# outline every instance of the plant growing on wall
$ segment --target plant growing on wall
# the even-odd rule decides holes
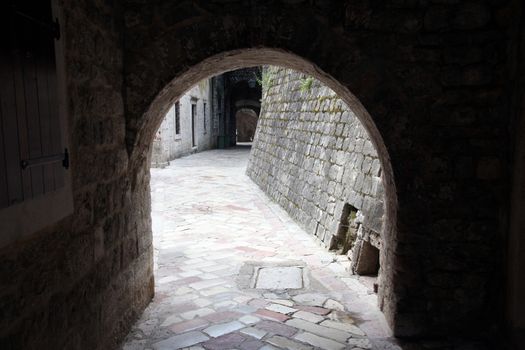
[[[308,77],[302,78],[300,81],[300,91],[304,93],[309,92],[311,89],[313,84],[314,78],[309,76]]]
[[[268,88],[273,82],[272,74],[270,71],[265,69],[265,71],[264,69],[259,77],[256,73],[255,77],[257,82],[263,89],[264,90]]]

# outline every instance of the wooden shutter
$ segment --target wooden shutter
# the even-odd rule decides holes
[[[52,20],[51,2],[43,1],[8,1],[2,5],[1,24],[2,48],[0,58],[0,208],[10,206],[55,191],[64,186],[64,177],[67,166],[67,155],[62,144],[58,106],[57,81],[54,42],[59,36],[58,24]]]

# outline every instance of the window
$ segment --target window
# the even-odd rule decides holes
[[[203,104],[203,129],[205,135],[207,132],[207,104],[205,101]]]
[[[174,119],[175,131],[175,135],[180,135],[180,103],[177,101],[175,104],[175,110],[174,115],[175,121]]]

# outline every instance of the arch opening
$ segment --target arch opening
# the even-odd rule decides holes
[[[344,86],[312,64],[301,58],[291,54],[276,50],[260,49],[255,50],[250,49],[226,53],[211,57],[192,67],[180,76],[175,78],[163,89],[156,96],[144,115],[145,122],[137,134],[131,153],[132,163],[147,160],[142,164],[148,164],[147,158],[140,156],[150,154],[151,140],[167,109],[176,101],[193,85],[204,79],[235,69],[271,64],[292,69],[314,77],[329,88],[348,106],[364,128],[372,143],[381,165],[382,181],[385,191],[384,212],[384,224],[380,230],[384,241],[381,251],[381,266],[389,266],[388,271],[382,273],[383,284],[379,287],[380,305],[387,313],[387,318],[391,321],[392,310],[388,308],[388,299],[385,303],[385,296],[392,292],[387,289],[392,287],[392,275],[394,240],[396,201],[392,170],[386,148],[372,119],[358,100]],[[237,107],[236,111],[246,109]]]
[[[133,144],[130,151],[130,162],[132,166],[138,162],[149,165],[149,151],[156,132],[170,106],[192,87],[202,80],[230,71],[247,67],[256,67],[266,65],[280,66],[304,73],[313,77],[332,90],[352,111],[363,126],[377,152],[381,164],[383,184],[385,189],[385,210],[383,234],[388,242],[384,248],[386,252],[395,250],[397,220],[397,198],[393,170],[387,148],[379,131],[376,126],[372,117],[358,99],[342,84],[314,64],[303,58],[291,53],[282,50],[262,48],[229,51],[215,55],[201,61],[188,69],[179,76],[174,78],[156,94],[154,99],[148,106],[142,117],[142,127],[137,131],[127,133],[128,143]],[[385,259],[385,263],[394,265],[393,256]]]
[[[236,138],[237,143],[241,142],[244,143],[249,143],[253,142],[257,125],[258,115],[253,109],[247,108],[241,108],[236,111],[235,115],[237,135]]]

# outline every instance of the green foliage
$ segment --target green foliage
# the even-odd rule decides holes
[[[304,93],[308,92],[311,90],[314,80],[314,78],[309,76],[308,77],[302,78],[300,82],[300,91]]]
[[[263,89],[267,89],[273,82],[273,77],[271,72],[267,70],[263,70],[260,76],[256,75],[255,77],[257,82]]]

